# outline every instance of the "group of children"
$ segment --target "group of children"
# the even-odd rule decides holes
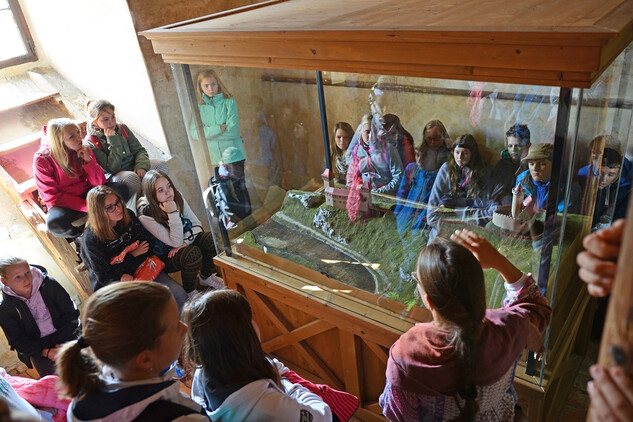
[[[355,133],[347,122],[339,122],[334,127],[331,143],[331,155],[336,180],[352,188],[362,185],[374,192],[395,195],[398,201],[395,210],[399,232],[414,231],[427,227],[431,229],[430,241],[435,237],[440,219],[439,208],[449,208],[462,217],[485,226],[499,206],[512,203],[513,189],[520,186],[525,198],[523,204],[532,214],[546,208],[552,171],[554,145],[547,143],[531,143],[530,129],[524,124],[513,124],[505,134],[505,149],[501,152],[499,161],[493,166],[488,166],[473,135],[465,134],[452,141],[443,123],[434,119],[425,125],[420,143],[413,154],[413,139],[394,115],[367,114],[363,116]],[[622,217],[631,189],[630,177],[621,177],[620,172],[627,176],[633,171],[630,161],[623,158],[614,142],[607,136],[598,136],[590,145],[592,152],[592,164],[581,169],[574,180],[568,204],[569,212],[580,212],[581,191],[598,184],[598,199],[594,213],[594,227],[603,219],[607,224],[613,218]],[[562,211],[564,203],[562,199],[557,206],[558,211]]]
[[[243,295],[233,290],[213,290],[189,300],[181,313],[171,291],[157,282],[121,282],[108,284],[90,296],[84,306],[80,329],[77,311],[65,291],[42,270],[14,257],[0,262],[3,299],[0,309],[0,321],[12,347],[25,351],[23,344],[29,342],[32,362],[40,372],[39,356],[54,362],[65,395],[73,399],[68,409],[69,420],[208,420],[219,421],[252,420],[308,420],[317,421],[348,420],[358,406],[357,397],[308,382],[264,352],[250,306]],[[517,399],[512,386],[515,367],[523,349],[539,350],[551,310],[530,276],[521,272],[482,237],[463,229],[454,233],[450,241],[439,238],[420,252],[416,270],[417,286],[423,301],[434,317],[432,322],[416,325],[392,346],[387,368],[387,383],[379,403],[389,420],[404,421],[425,413],[438,420],[487,420],[493,416],[500,420],[512,420]],[[496,268],[504,278],[507,293],[503,309],[486,310],[484,268]],[[178,380],[183,374],[176,362],[181,355],[186,368],[194,371],[190,398],[181,393]]]
[[[165,163],[153,163],[128,126],[117,123],[112,103],[100,100],[88,103],[88,137],[83,141],[80,128],[68,119],[54,119],[47,125],[45,141],[34,159],[35,179],[42,199],[48,208],[47,224],[51,233],[68,238],[82,237],[80,252],[95,291],[85,303],[82,320],[67,292],[40,267],[30,265],[22,258],[8,257],[0,261],[3,300],[0,304],[0,325],[20,359],[43,375],[57,372],[66,395],[73,398],[68,414],[70,420],[347,420],[359,402],[345,392],[335,392],[337,400],[328,400],[319,393],[326,387],[311,385],[263,351],[251,309],[243,294],[219,288],[189,300],[187,292],[213,280],[215,245],[169,177]],[[415,280],[420,294],[434,321],[416,325],[392,346],[380,405],[389,420],[411,420],[422,414],[441,420],[510,420],[515,413],[514,371],[522,349],[538,350],[552,310],[529,274],[523,274],[482,237],[462,229],[446,240],[438,237],[419,253]],[[515,124],[506,134],[506,147],[494,169],[487,168],[473,135],[464,134],[452,142],[441,120],[426,123],[418,149],[396,115],[365,114],[356,132],[345,122],[336,123],[332,138],[332,158],[338,180],[352,186],[363,184],[375,192],[398,195],[397,215],[416,230],[434,221],[433,208],[477,209],[485,220],[497,204],[507,203],[513,187],[521,185],[538,210],[546,206],[553,150],[550,144],[531,144],[528,126]],[[200,120],[192,119],[192,136],[203,130],[217,178],[229,179],[233,193],[243,191],[245,156],[235,101],[213,71],[202,71],[197,78]],[[596,176],[605,196],[598,206],[616,206],[610,189],[618,178],[607,170],[623,160],[610,151],[603,141],[596,141],[594,161],[582,174]],[[506,298],[503,309],[486,310],[485,287],[482,269],[496,268],[505,280]],[[178,358],[182,355],[186,368],[194,372],[191,399],[180,392]],[[132,282],[141,269],[156,256],[166,267],[152,275],[153,282]],[[246,216],[251,210],[247,191],[236,204]],[[85,231],[74,220],[87,212]],[[181,271],[182,286],[166,273]],[[432,205],[428,211],[417,203]]]
[[[0,306],[0,323],[11,345],[29,366],[33,365],[41,376],[57,373],[64,395],[72,399],[67,414],[69,420],[129,421],[172,421],[302,420],[321,421],[348,420],[358,407],[358,399],[349,394],[311,383],[264,353],[250,307],[244,296],[233,290],[212,290],[189,301],[181,312],[172,292],[162,284],[149,282],[121,282],[109,284],[90,296],[84,306],[81,325],[78,311],[65,290],[42,269],[19,258],[9,257],[0,260],[0,277],[3,291]],[[184,375],[177,362],[182,355],[187,368],[194,372],[191,398],[181,393],[179,379]],[[328,397],[321,397],[327,388]]]

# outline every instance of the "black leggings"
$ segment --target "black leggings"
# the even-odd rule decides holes
[[[215,271],[215,266],[213,262],[213,258],[216,254],[213,238],[211,232],[203,232],[198,234],[193,242],[189,245],[179,250],[171,259],[166,256],[160,258],[166,263],[166,271],[169,273],[181,271],[183,287],[188,293],[195,288],[195,283],[198,273],[205,279]]]

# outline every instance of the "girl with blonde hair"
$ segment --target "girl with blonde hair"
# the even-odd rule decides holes
[[[33,170],[35,181],[40,197],[48,208],[47,219],[47,228],[56,237],[75,238],[81,235],[82,229],[71,224],[87,211],[85,196],[90,188],[105,183],[106,179],[103,172],[90,148],[82,142],[81,130],[75,122],[67,118],[51,119],[44,128],[44,136],[40,150],[34,156]]]

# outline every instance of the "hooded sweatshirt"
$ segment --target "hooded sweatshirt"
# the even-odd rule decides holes
[[[188,397],[180,392],[180,383],[177,378],[177,368],[173,366],[163,374],[154,378],[144,380],[127,382],[119,380],[108,367],[103,367],[99,378],[104,384],[101,390],[90,394],[79,400],[75,398],[71,403],[67,414],[68,421],[87,422],[113,422],[137,420],[142,421],[149,420],[153,422],[168,421],[186,422],[203,421],[208,421],[207,417],[202,414],[202,409]],[[159,414],[162,418],[153,413],[151,417],[143,413],[151,405],[157,402],[164,406]],[[188,414],[173,418],[168,416],[172,411]]]
[[[239,132],[239,118],[237,104],[234,98],[226,98],[222,92],[209,98],[204,92],[202,96],[204,104],[199,104],[198,106],[209,153],[213,165],[219,165],[223,160],[223,154],[226,149],[233,147],[237,149],[238,153],[233,156],[231,160],[224,164],[244,160],[246,157],[243,142]],[[195,119],[191,120],[190,131],[192,138],[198,139],[198,137]],[[226,125],[225,131],[220,130],[222,123]]]
[[[371,128],[370,144],[366,145],[363,141],[358,142],[354,148],[352,154],[347,175],[347,185],[351,186],[356,183],[358,176],[361,176],[363,184],[370,186],[371,190],[378,193],[383,193],[395,195],[402,179],[404,170],[400,157],[396,148],[387,142],[382,131],[377,130],[373,124]]]
[[[328,405],[318,396],[299,384],[294,384],[282,377],[283,390],[270,379],[261,379],[242,385],[230,387],[223,386],[207,379],[202,369],[198,368],[195,373],[191,393],[192,399],[205,408],[208,417],[215,422],[238,422],[247,421],[270,422],[328,422],[332,421],[332,414]],[[273,364],[282,374],[285,367],[279,361],[273,359]]]
[[[47,276],[47,272],[43,267],[31,266],[33,276],[32,291],[32,297],[28,299],[18,295],[7,285],[2,285],[2,301],[0,305],[0,324],[12,349],[18,351],[18,356],[27,366],[31,367],[30,356],[39,356],[43,349],[54,347],[58,344],[75,339],[78,335],[79,313],[69,295],[57,281]]]
[[[477,400],[480,410],[475,420],[487,421],[492,420],[504,421],[512,420],[517,397],[513,387],[514,369],[522,350],[527,346],[534,350],[542,349],[542,337],[550,318],[551,310],[531,276],[525,274],[513,284],[505,284],[507,293],[503,308],[486,311],[481,333],[475,347],[475,382],[478,393]],[[464,402],[458,395],[462,369],[454,348],[450,343],[450,332],[437,328],[432,322],[417,324],[398,339],[391,348],[386,373],[387,381],[385,389],[379,400],[384,415],[391,421],[420,420],[452,420],[459,414],[459,406],[463,407]]]

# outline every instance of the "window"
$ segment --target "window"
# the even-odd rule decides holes
[[[0,68],[4,68],[31,61],[37,60],[32,39],[21,11],[17,0],[0,0],[0,39],[3,41],[0,44]]]

